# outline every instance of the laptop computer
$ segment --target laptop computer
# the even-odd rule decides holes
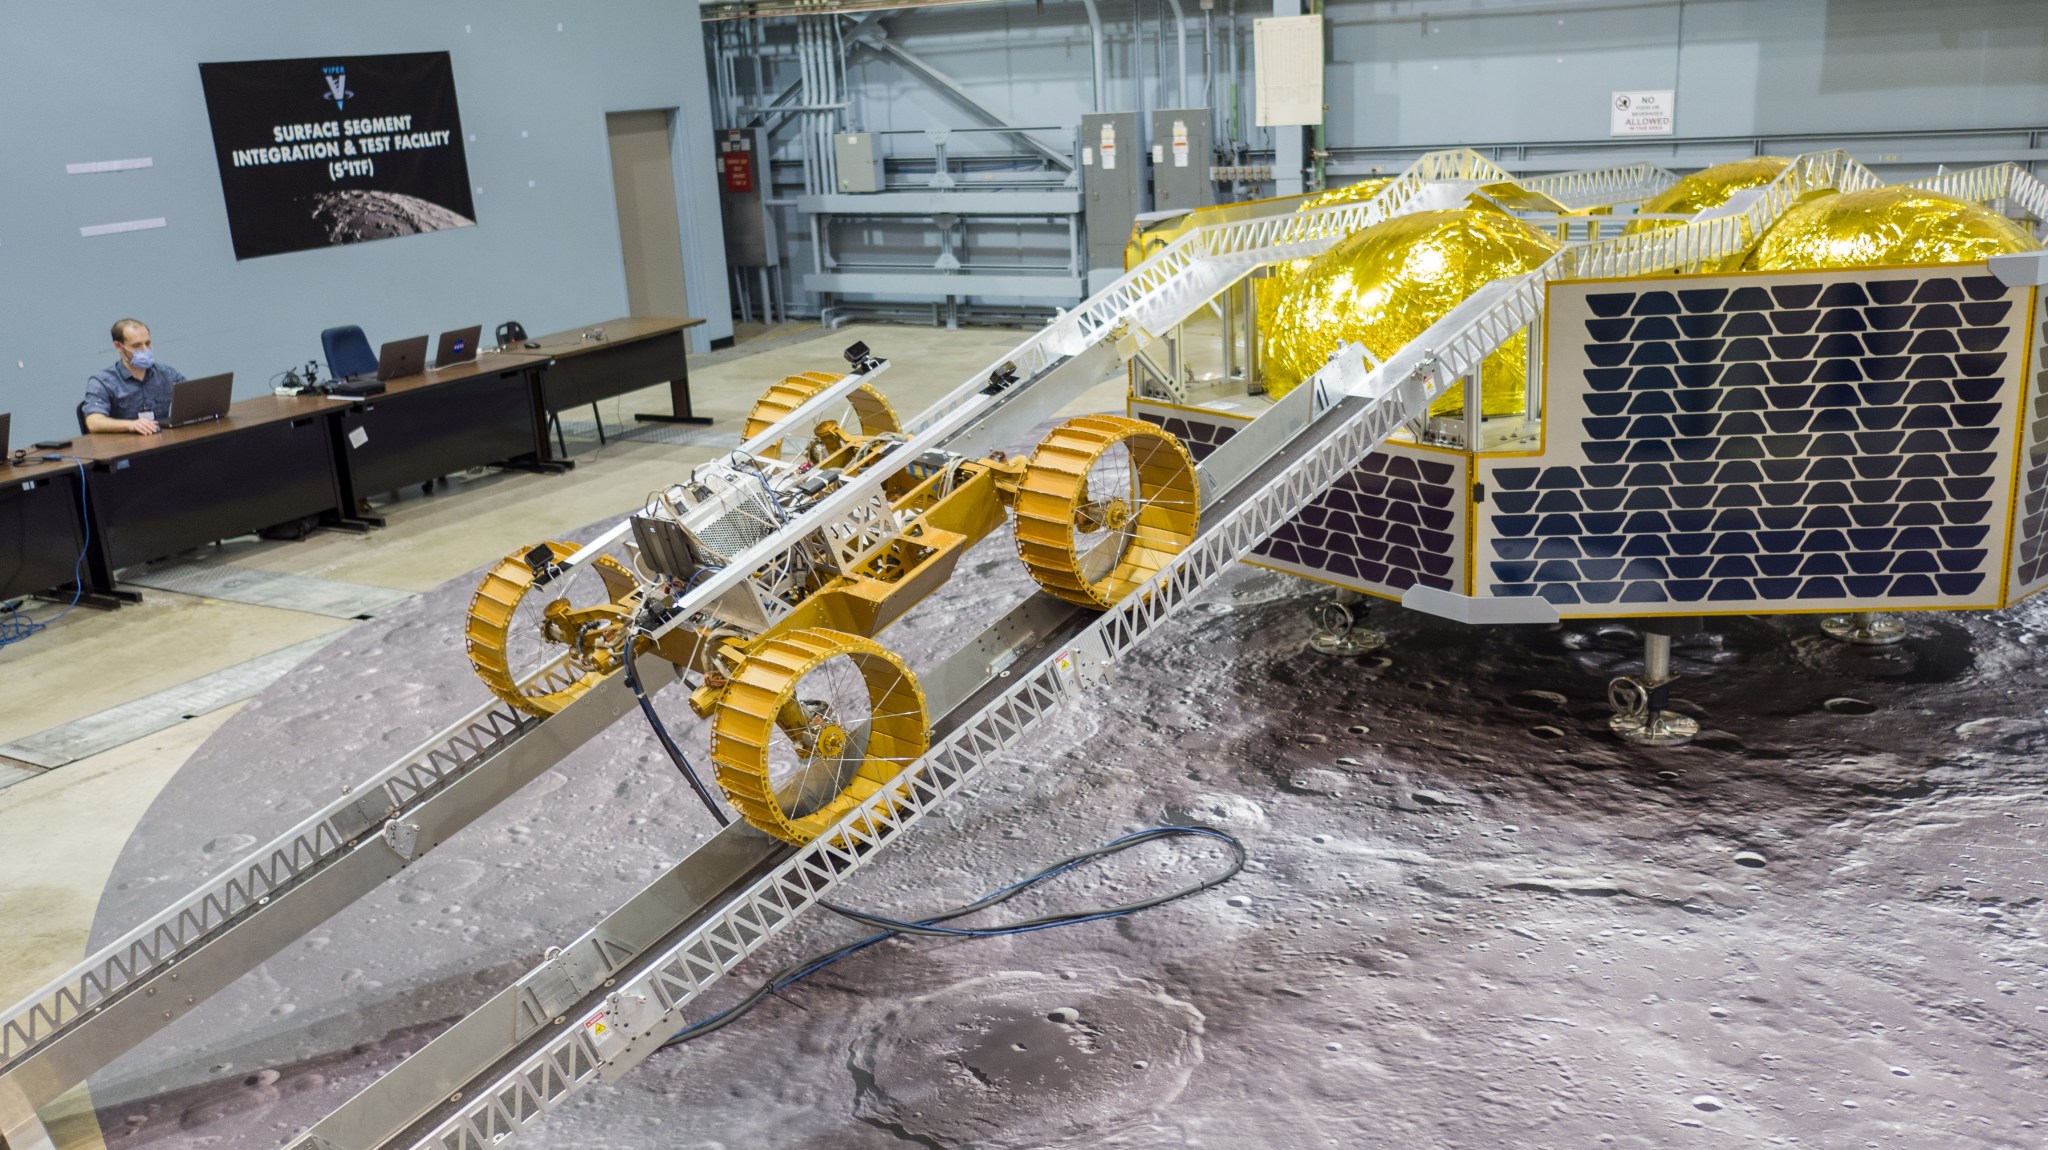
[[[386,390],[385,381],[423,373],[428,336],[421,336],[386,342],[381,346],[377,371],[374,377],[363,375],[352,375],[332,381],[325,387],[329,394],[356,397],[380,394]]]
[[[478,355],[481,325],[441,332],[432,368],[442,369],[475,361]]]
[[[227,412],[231,397],[233,372],[179,381],[173,385],[169,414],[160,426],[169,429],[222,418]]]

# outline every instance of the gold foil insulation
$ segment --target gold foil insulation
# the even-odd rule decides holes
[[[1997,254],[2034,250],[2039,246],[2023,226],[1983,207],[1937,193],[1905,187],[1885,187],[1816,198],[1792,207],[1767,231],[1745,266],[1762,271],[1976,262]]]
[[[1737,192],[1766,185],[1777,179],[1790,164],[1790,159],[1766,156],[1714,165],[1681,178],[1663,192],[1641,204],[1640,213],[1695,215],[1699,212],[1726,204]],[[1625,233],[1638,233],[1681,224],[1684,220],[1637,220],[1626,227]]]
[[[1314,261],[1312,257],[1286,261],[1274,266],[1269,276],[1254,281],[1253,290],[1258,328],[1261,332],[1270,332],[1280,298],[1291,282],[1305,272]],[[1392,182],[1390,178],[1374,178],[1309,196],[1295,209],[1298,213],[1371,199]],[[1287,384],[1283,390],[1274,393],[1276,397],[1292,387],[1298,380]]]
[[[1278,398],[1319,369],[1343,342],[1359,342],[1378,358],[1390,357],[1487,282],[1535,269],[1560,248],[1558,240],[1506,214],[1473,210],[1437,210],[1395,217],[1349,236],[1296,274],[1280,270],[1272,316],[1260,316],[1267,391]],[[1520,331],[1484,362],[1482,412],[1489,417],[1525,411],[1527,334]],[[1464,410],[1461,389],[1452,389],[1431,406],[1433,416]]]

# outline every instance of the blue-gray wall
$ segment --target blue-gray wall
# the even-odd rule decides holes
[[[14,443],[69,434],[86,375],[113,361],[107,325],[125,314],[151,323],[160,358],[189,374],[235,371],[238,398],[261,393],[273,373],[318,356],[321,328],[354,322],[379,339],[515,318],[539,335],[628,312],[604,114],[613,111],[677,107],[677,184],[691,311],[708,319],[698,341],[731,334],[700,24],[687,0],[614,0],[585,6],[524,0],[352,0],[348,3],[46,3],[0,0],[0,411],[13,411]],[[197,65],[205,62],[436,50],[451,52],[479,224],[471,228],[237,262],[233,256]],[[109,174],[66,175],[67,163],[151,157],[153,168]],[[80,226],[158,217],[168,220],[162,229],[84,238]]]

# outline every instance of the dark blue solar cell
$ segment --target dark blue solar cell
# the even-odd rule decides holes
[[[1626,537],[1618,534],[1584,535],[1579,541],[1583,554],[1589,557],[1603,559],[1614,557],[1620,553]]]
[[[1900,529],[1888,546],[1898,550],[1915,549],[1933,550],[1942,547],[1938,532],[1935,528],[1923,526]]]
[[[1900,478],[1943,478],[1950,474],[1949,466],[1943,456],[1927,454],[1906,457],[1899,471]]]
[[[1678,578],[1693,579],[1702,577],[1713,562],[1712,557],[1700,554],[1688,556],[1673,555],[1665,561],[1673,576]]]
[[[1718,431],[1725,433],[1721,415],[1708,414],[1673,415],[1672,424],[1677,435],[1688,438],[1697,438],[1715,435]]]
[[[1757,554],[1760,549],[1752,536],[1745,532],[1737,532],[1717,536],[1708,550],[1711,555],[1744,557]],[[1745,557],[1741,560],[1745,567],[1749,567],[1749,561]]]
[[[1764,288],[1753,286],[1736,289],[1725,304],[1725,310],[1733,312],[1754,311],[1769,311],[1778,306]]]
[[[1860,527],[1877,527],[1892,523],[1898,518],[1900,508],[1895,504],[1859,505],[1849,509],[1849,513],[1855,524]]]
[[[1969,303],[1961,305],[1960,310],[1965,321],[1973,327],[1988,327],[2000,324],[2012,307],[2011,301],[1991,302]]]
[[[1819,338],[1810,334],[1796,336],[1771,336],[1767,341],[1774,356],[1784,360],[1795,360],[1809,358]]]
[[[1576,584],[1577,588],[1585,603],[1610,603],[1615,601],[1624,586],[1618,582],[1587,581]]]
[[[1771,360],[1771,350],[1762,338],[1748,337],[1728,340],[1720,355],[1720,360],[1725,363],[1754,362],[1765,362]]]
[[[1831,577],[1808,578],[1802,586],[1799,595],[1800,599],[1836,599],[1848,597],[1840,581]]]
[[[1713,476],[1713,482],[1724,485],[1737,483],[1750,484],[1762,483],[1765,479],[1762,471],[1755,463],[1747,460],[1735,460],[1719,465]]]
[[[1535,509],[1539,512],[1577,512],[1583,509],[1576,492],[1567,490],[1551,490],[1543,493]]]
[[[1632,344],[1592,344],[1583,346],[1583,351],[1590,363],[1597,368],[1617,368],[1627,362],[1633,345]]]
[[[1842,457],[1829,457],[1812,461],[1806,477],[1809,481],[1854,479],[1856,475],[1850,459]]]
[[[1845,332],[1865,332],[1868,327],[1860,311],[1855,309],[1837,309],[1824,312],[1813,330],[1822,333]]]
[[[1846,533],[1852,550],[1862,552],[1885,550],[1893,548],[1900,532],[1891,528],[1853,528]]]
[[[1774,284],[1771,288],[1771,296],[1780,308],[1799,308],[1806,307],[1814,303],[1824,285],[1820,283],[1789,283],[1787,284]]]
[[[1826,286],[1818,301],[1820,307],[1863,306],[1871,302],[1859,285],[1852,281],[1839,281]]]
[[[1722,602],[1733,602],[1749,600],[1757,597],[1748,580],[1744,579],[1728,579],[1714,581],[1707,601]]]
[[[1639,342],[1650,340],[1676,340],[1681,338],[1681,334],[1676,323],[1667,316],[1652,315],[1635,321],[1635,325],[1630,334],[1630,339]]]
[[[1662,488],[1638,488],[1630,491],[1627,499],[1623,505],[1626,510],[1659,511],[1670,509],[1671,504],[1667,494]]]
[[[1871,378],[1896,379],[1911,362],[1903,353],[1910,344],[1910,332],[1870,332],[1861,337],[1867,351],[1864,364],[1865,371]]]
[[[1947,329],[1922,331],[1915,338],[1909,349],[1912,355],[1934,354],[1950,354],[1963,350],[1954,335]]]
[[[1688,338],[1699,339],[1712,338],[1719,334],[1729,317],[1721,314],[1699,314],[1679,317],[1677,322],[1684,335]]]
[[[1652,365],[1634,369],[1628,387],[1632,391],[1675,390],[1678,386],[1673,367]]]
[[[1634,373],[1626,367],[1586,368],[1582,374],[1589,388],[1602,392],[1619,390],[1626,385]]]
[[[1627,556],[1662,557],[1669,554],[1669,549],[1662,535],[1628,535],[1621,554]]]
[[[1711,482],[1719,466],[1712,462],[1676,462],[1669,467],[1674,483],[1678,485],[1699,485]]]
[[[1847,566],[1840,555],[1835,553],[1816,553],[1807,555],[1801,562],[1800,573],[1810,576],[1849,574]]]
[[[1946,437],[1938,431],[1924,430],[1911,433],[1905,436],[1903,444],[1898,450],[1910,454],[1928,452],[1946,452],[1950,450],[1950,445]]]
[[[1534,557],[1539,560],[1557,558],[1574,559],[1579,558],[1581,554],[1577,540],[1566,537],[1547,537],[1540,541],[1534,553]]]
[[[1808,506],[1826,504],[1849,504],[1856,501],[1846,485],[1840,482],[1829,481],[1814,483],[1809,486],[1804,501]]]
[[[1957,476],[1980,475],[1989,470],[1997,458],[1993,453],[1956,453],[1947,457],[1947,463]]]
[[[1798,551],[1807,540],[1809,533],[1789,530],[1763,530],[1756,533],[1756,539],[1760,548],[1769,553],[1789,553]]]
[[[1895,406],[1865,407],[1854,413],[1864,428],[1871,430],[1890,430],[1898,427],[1908,409],[1902,405]]]
[[[1732,315],[1721,333],[1724,337],[1753,336],[1767,337],[1775,333],[1767,314],[1757,313]]]
[[[1497,514],[1492,517],[1495,530],[1503,536],[1515,537],[1529,535],[1534,529],[1539,518],[1534,515],[1519,515]]]
[[[1664,534],[1672,529],[1667,517],[1658,510],[1643,510],[1630,515],[1624,528],[1625,532]],[[1664,552],[1653,552],[1660,555]]]
[[[1673,393],[1665,391],[1647,391],[1635,393],[1627,410],[1632,414],[1669,414],[1676,411],[1676,406],[1673,401]]]
[[[1682,310],[1677,300],[1670,292],[1660,291],[1652,291],[1641,293],[1629,313],[1635,316],[1656,315],[1677,315]]]
[[[2003,390],[2005,382],[2001,377],[1990,379],[1960,379],[1953,382],[1954,389],[1959,399],[1966,402],[1983,402],[1991,400]]]
[[[1759,518],[1753,510],[1746,508],[1731,508],[1719,511],[1715,516],[1712,525],[1713,530],[1720,532],[1749,531],[1757,530],[1760,526]]]
[[[1575,518],[1570,515],[1555,514],[1543,516],[1533,531],[1539,536],[1576,535],[1581,534],[1579,525]]]
[[[1804,455],[1814,438],[1808,435],[1768,435],[1763,438],[1763,447],[1772,458],[1786,458]]]
[[[1714,312],[1720,310],[1728,295],[1727,289],[1696,289],[1679,291],[1676,295],[1687,312]]]
[[[1825,432],[1853,432],[1861,429],[1855,412],[1841,408],[1830,408],[1816,412],[1808,430],[1816,433]]]
[[[1670,445],[1673,452],[1679,459],[1690,461],[1704,461],[1711,460],[1719,444],[1719,440],[1712,438],[1688,437],[1673,440]]]
[[[1787,459],[1766,459],[1759,462],[1768,480],[1774,483],[1784,483],[1795,482],[1804,476],[1811,462],[1803,458],[1789,458]]]
[[[1945,404],[1953,402],[1955,397],[1947,381],[1940,379],[1924,379],[1912,384],[1904,401],[1909,405],[1932,404]]]
[[[1857,449],[1851,436],[1839,433],[1815,434],[1807,450],[1808,454],[1814,456],[1838,455],[1844,456],[1857,454]]]
[[[1623,579],[1649,579],[1662,580],[1669,576],[1664,564],[1655,558],[1636,558],[1628,561],[1621,574]]]
[[[1707,486],[1675,486],[1669,491],[1675,507],[1685,509],[1699,509],[1708,507],[1717,493],[1714,488]]]
[[[1781,336],[1801,336],[1811,329],[1822,318],[1820,309],[1806,309],[1806,311],[1773,311],[1772,316],[1772,330]]]
[[[1580,398],[1591,415],[1604,417],[1617,415],[1624,411],[1633,397],[1630,393],[1619,391],[1605,394],[1594,392],[1581,393]]]
[[[1890,500],[1900,486],[1899,480],[1859,480],[1850,484],[1858,499],[1866,503],[1876,503]]]
[[[1554,583],[1542,585],[1539,590],[1540,596],[1555,605],[1563,606],[1579,604],[1580,600],[1574,586],[1568,584]]]
[[[1626,459],[1631,462],[1660,461],[1668,462],[1675,458],[1674,454],[1669,443],[1656,440],[1637,440],[1627,443]],[[1582,447],[1582,451],[1590,452],[1590,444]]]
[[[1589,559],[1582,559],[1578,564],[1582,578],[1589,580],[1612,580],[1619,574],[1624,564],[1622,559]]]
[[[1673,602],[1695,602],[1704,600],[1714,585],[1711,580],[1673,580],[1664,585]]]
[[[1854,407],[1859,405],[1861,401],[1858,389],[1845,383],[1834,383],[1817,389],[1811,403],[1817,407]]]
[[[1949,523],[1973,523],[1982,522],[1990,511],[1991,503],[1980,501],[1947,503],[1939,508]]]
[[[1616,440],[1607,442],[1593,442],[1582,444],[1580,450],[1587,458],[1597,463],[1613,463],[1622,459],[1631,446],[1625,441]]]
[[[1783,600],[1793,598],[1802,580],[1794,578],[1759,578],[1752,581],[1757,597],[1768,600]]]
[[[1719,339],[1696,340],[1680,339],[1674,345],[1682,361],[1688,364],[1712,363],[1724,359],[1724,350],[1728,345],[1728,341]]]
[[[1586,484],[1596,487],[1614,487],[1627,481],[1631,469],[1624,465],[1612,465],[1608,466],[1588,465],[1578,469],[1582,479]]]
[[[1495,577],[1509,583],[1522,583],[1527,582],[1533,577],[1537,564],[1514,562],[1494,562],[1489,564]]]
[[[1668,597],[1661,583],[1646,581],[1630,582],[1625,588],[1619,600],[1624,603],[1636,604],[1669,602]]]
[[[1435,484],[1448,484],[1456,473],[1456,468],[1452,463],[1429,459],[1419,459],[1414,461],[1424,481]]]
[[[1571,582],[1579,578],[1577,567],[1569,560],[1549,560],[1539,563],[1535,579],[1540,582],[1560,581]]]
[[[1501,538],[1493,541],[1493,547],[1496,553],[1505,559],[1516,560],[1529,558],[1540,541],[1532,538],[1523,538],[1513,539]]]
[[[1810,385],[1775,385],[1764,388],[1764,395],[1769,406],[1775,409],[1799,408],[1808,405],[1816,389]]]
[[[1616,417],[1591,417],[1581,420],[1588,436],[1596,440],[1619,439],[1628,429],[1631,420],[1625,416]]]
[[[1992,478],[1955,478],[1944,480],[1944,486],[1951,498],[1961,500],[1978,500],[1988,493],[1994,481]]]
[[[1417,513],[1421,518],[1424,525],[1434,531],[1444,531],[1450,528],[1455,519],[1455,514],[1447,508],[1417,508]]]
[[[1763,505],[1763,500],[1756,486],[1750,485],[1732,485],[1718,490],[1711,504],[1717,508],[1740,507],[1758,507]]]
[[[1760,411],[1768,408],[1763,390],[1758,388],[1744,387],[1731,387],[1723,390],[1720,398],[1719,409],[1725,412],[1730,411],[1747,410]]]
[[[1779,435],[1789,435],[1805,430],[1812,420],[1813,412],[1805,409],[1794,409],[1790,410],[1764,412],[1764,419],[1771,433]]]
[[[1578,517],[1583,531],[1589,535],[1603,535],[1621,531],[1626,515],[1622,512],[1588,512]]]
[[[1728,365],[1720,381],[1720,386],[1724,389],[1749,388],[1762,388],[1770,385],[1771,381],[1763,363],[1739,363]]]
[[[1723,374],[1723,366],[1718,364],[1697,364],[1695,365],[1681,365],[1671,369],[1673,377],[1679,386],[1687,388],[1705,388],[1715,386]]]
[[[1898,306],[1883,306],[1866,308],[1863,314],[1870,329],[1888,331],[1905,328],[1911,321],[1916,309],[1908,304]]]
[[[1754,434],[1736,436],[1722,440],[1715,454],[1715,458],[1722,460],[1764,460],[1765,453],[1759,440]],[[1748,413],[1742,413],[1735,416],[1730,416],[1730,420],[1754,418]],[[1756,433],[1761,434],[1763,429],[1759,426]]]
[[[1672,530],[1680,532],[1698,532],[1703,533],[1709,531],[1716,512],[1709,508],[1702,507],[1693,509],[1675,509],[1669,513]]]
[[[1918,308],[1909,327],[1915,329],[1954,328],[1963,325],[1963,320],[1955,308],[1946,303],[1930,303]]]
[[[1766,365],[1768,375],[1775,385],[1804,384],[1812,374],[1817,362],[1810,359],[1773,362]],[[1781,390],[1776,387],[1766,387],[1767,392]],[[1790,406],[1783,403],[1774,403],[1774,406]]]
[[[2001,298],[2013,290],[1999,280],[1996,276],[1986,275],[1964,277],[1962,284],[1970,300],[1979,301]]]
[[[1596,316],[1612,317],[1626,314],[1635,297],[1635,293],[1593,293],[1586,297],[1587,306]]]
[[[1719,397],[1717,391],[1712,389],[1683,390],[1673,394],[1673,398],[1680,411],[1693,414],[1707,413],[1712,412]]]
[[[1861,381],[1863,377],[1857,361],[1850,359],[1830,359],[1820,361],[1813,375],[1813,382],[1818,383],[1853,383]]]
[[[1678,532],[1666,537],[1674,557],[1705,555],[1713,544],[1716,537],[1710,533],[1702,532]]]
[[[1904,429],[1911,430],[1930,428],[1946,429],[1954,425],[1947,409],[1937,405],[1925,405],[1911,408],[1903,424]]]
[[[2000,370],[2005,359],[2005,353],[1971,353],[1959,354],[1953,357],[1959,374],[1966,377],[1985,377],[1993,375]]]
[[[1586,321],[1587,334],[1597,342],[1606,343],[1618,342],[1627,339],[1636,322],[1622,317],[1622,319],[1590,319]]]
[[[1634,345],[1634,351],[1627,359],[1628,363],[1635,366],[1646,365],[1671,365],[1679,362],[1676,352],[1671,343],[1659,341],[1638,344]]]
[[[1650,486],[1666,486],[1672,482],[1671,472],[1665,465],[1652,463],[1650,464],[1639,464],[1629,468],[1627,472],[1626,483],[1631,487]]]
[[[1864,404],[1872,406],[1887,406],[1900,404],[1912,385],[1902,381],[1895,382],[1867,382],[1857,385],[1856,389]]]
[[[1984,581],[1984,576],[1980,573],[1954,573],[1938,575],[1935,578],[1942,593],[1951,596],[1961,596],[1973,594]]]
[[[1932,596],[1938,594],[1938,589],[1934,581],[1925,574],[1916,573],[1896,576],[1887,592],[1889,596],[1897,598],[1925,596]]]
[[[1447,549],[1436,553],[1425,553],[1419,557],[1423,572],[1432,577],[1447,576],[1455,564],[1456,556]],[[1435,577],[1428,581],[1430,586],[1437,586],[1447,590],[1452,589],[1452,584],[1446,580],[1439,583]]]
[[[1917,479],[1905,482],[1897,497],[1898,501],[1906,503],[1915,502],[1944,501],[1947,497],[1939,482],[1932,479]]]
[[[1802,525],[1810,529],[1827,528],[1848,528],[1851,524],[1850,518],[1846,510],[1838,506],[1823,505],[1809,507],[1802,521]]]
[[[2001,328],[1990,328],[1986,329],[1960,329],[1955,334],[1964,350],[1975,352],[1987,352],[1996,350],[2006,338],[2006,332]]]
[[[1842,581],[1850,598],[1871,598],[1884,594],[1892,581],[1892,576],[1880,574],[1846,577]]]
[[[1886,571],[1895,558],[1894,553],[1887,551],[1878,552],[1855,552],[1849,553],[1843,557],[1854,573],[1861,575],[1871,575]]]
[[[1915,279],[1895,279],[1868,282],[1865,286],[1869,294],[1874,301],[1881,304],[1890,304],[1903,303],[1910,299],[1919,282]]]
[[[1576,469],[1569,467],[1548,467],[1543,469],[1533,485],[1540,490],[1563,489],[1575,489],[1583,485]]]
[[[1978,546],[1984,539],[1989,531],[1988,527],[1981,526],[1971,527],[1942,527],[1938,529],[1943,545],[1949,548],[1970,548]]]
[[[1534,487],[1543,469],[1536,467],[1501,467],[1493,470],[1493,482],[1500,487],[1509,490],[1524,490]]]

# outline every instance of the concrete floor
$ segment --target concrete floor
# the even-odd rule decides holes
[[[425,495],[417,487],[376,500],[389,525],[366,535],[321,531],[298,543],[235,538],[185,557],[247,568],[420,593],[541,539],[629,510],[690,466],[718,455],[718,447],[616,438],[635,412],[665,409],[665,387],[629,395],[602,405],[610,444],[574,436],[577,419],[588,425],[589,411],[569,413],[576,469],[562,476],[490,471],[452,478]],[[0,762],[0,927],[0,1004],[17,1001],[79,961],[114,857],[167,780],[242,704],[234,703],[56,769],[21,777],[25,763]],[[152,590],[140,605],[109,612],[75,610],[32,639],[0,650],[0,744],[92,717],[156,692],[357,625],[345,619]],[[1022,340],[1029,333],[1011,329],[942,330],[860,324],[829,332],[804,323],[755,332],[736,347],[692,360],[695,411],[715,418],[714,432],[734,436],[761,390],[786,374],[843,368],[839,350],[859,339],[893,364],[877,383],[905,418],[922,410]],[[1084,395],[1070,410],[1122,410],[1120,377]]]

